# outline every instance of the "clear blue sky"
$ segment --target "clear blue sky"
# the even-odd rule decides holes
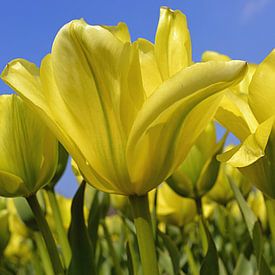
[[[92,0],[88,1],[80,0],[59,0],[29,1],[9,0],[1,2],[0,15],[1,28],[0,51],[0,71],[12,59],[20,57],[27,59],[39,65],[41,58],[50,51],[52,42],[58,30],[66,23],[73,19],[83,18],[90,24],[114,25],[121,21],[126,22],[129,27],[133,41],[138,37],[143,37],[153,41],[158,19],[160,6],[168,6],[174,9],[179,9],[187,15],[193,46],[193,60],[198,61],[205,50],[216,50],[228,55],[235,59],[242,59],[250,62],[259,63],[275,46],[275,0],[179,0],[175,1],[143,0],[136,1],[132,0]],[[76,186],[70,167],[68,167],[57,189],[65,195],[72,195]],[[12,92],[4,83],[0,81],[0,94]]]

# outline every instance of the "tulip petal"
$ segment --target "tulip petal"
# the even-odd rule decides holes
[[[251,108],[256,117],[259,122],[263,122],[264,121],[275,114],[275,92],[274,94],[275,86],[275,50],[273,50],[257,68],[257,69],[253,76],[251,83],[249,87],[249,92],[248,101]]]
[[[143,39],[138,39],[136,42],[138,45],[139,50],[140,62],[142,77],[143,84],[147,97],[149,97],[156,89],[158,87],[162,84],[162,78],[158,67],[153,44],[147,40]]]
[[[119,22],[117,26],[107,26],[105,25],[101,26],[109,31],[120,40],[123,42],[131,42],[130,34],[128,28],[128,26],[123,22]]]
[[[257,65],[256,64],[248,63],[247,65],[248,67],[247,72],[244,77],[242,81],[237,85],[233,87],[230,87],[230,90],[235,93],[245,101],[247,102],[248,90],[249,85],[257,67]],[[202,61],[206,62],[209,61],[227,61],[231,60],[231,58],[225,55],[212,51],[207,51],[203,53],[202,57]]]
[[[177,166],[181,163],[196,139],[202,132],[215,113],[222,97],[222,94],[214,95],[228,86],[240,80],[246,70],[244,62],[212,62],[196,64],[183,70],[172,78],[163,83],[151,97],[144,104],[134,124],[130,134],[127,146],[127,158],[128,168],[131,176],[131,180],[136,188],[136,193],[146,192],[169,176]]]
[[[155,46],[156,56],[158,64],[163,80],[167,79],[175,74],[192,63],[192,53],[190,36],[185,15],[178,10],[174,11],[163,6],[160,10],[160,17],[157,30],[155,41]]]
[[[213,51],[206,51],[202,54],[202,58],[201,58],[203,62],[214,61],[229,61],[232,59],[226,55]]]
[[[248,137],[252,133],[257,129],[258,123],[247,103],[242,99],[228,90],[227,90],[219,108],[215,116],[218,122],[235,135],[236,137],[242,141]]]
[[[222,162],[226,162],[231,165],[239,168],[248,166],[252,164],[265,155],[265,151],[268,141],[273,125],[274,121],[274,117],[272,117],[259,125],[255,132],[247,137],[243,143],[220,155],[218,155],[218,160]]]

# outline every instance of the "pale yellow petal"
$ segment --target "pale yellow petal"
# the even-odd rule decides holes
[[[218,156],[218,161],[226,162],[231,165],[239,168],[248,166],[252,164],[265,155],[265,150],[270,136],[274,121],[274,117],[272,117],[259,125],[255,132],[247,137],[243,143],[222,154]]]
[[[175,11],[165,7],[160,8],[160,15],[155,41],[155,46],[156,56],[159,67],[163,80],[165,80],[172,76],[187,66],[191,65],[192,59],[191,41],[186,18],[184,14],[177,10]]]
[[[257,68],[256,72],[254,74],[249,88],[249,92],[248,101],[251,108],[256,117],[259,122],[263,122],[264,121],[275,114],[275,92],[274,94],[275,88],[275,50],[273,50]]]
[[[136,42],[138,45],[139,50],[140,62],[142,77],[143,84],[147,97],[148,97],[161,85],[162,81],[161,75],[158,67],[155,54],[154,45],[150,42],[148,40],[142,39],[138,39]]]
[[[257,129],[258,123],[247,103],[242,99],[233,93],[228,89],[225,94],[225,95],[215,116],[218,122],[222,125],[229,131],[242,141],[248,137],[252,133]]]
[[[131,42],[131,39],[130,34],[128,28],[128,27],[124,22],[120,22],[115,26],[109,26],[103,25],[102,27],[108,30],[120,40],[123,42]]]
[[[229,56],[222,54],[218,52],[212,51],[205,51],[202,56],[202,60],[203,62],[212,61],[229,61],[232,59]]]

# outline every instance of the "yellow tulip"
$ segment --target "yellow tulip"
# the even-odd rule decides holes
[[[245,63],[241,61],[219,62],[208,62],[191,65],[191,45],[185,17],[181,12],[162,7],[155,45],[141,39],[131,44],[126,24],[120,23],[113,27],[88,25],[84,20],[75,20],[67,24],[58,32],[52,47],[52,52],[43,59],[40,69],[34,64],[22,59],[17,59],[9,63],[2,73],[2,79],[16,91],[44,120],[75,160],[85,179],[96,188],[106,192],[124,195],[144,195],[163,181],[173,172],[186,156],[191,146],[215,112],[222,97],[220,91],[231,85],[236,84],[242,77],[246,69]]]
[[[219,156],[219,160],[226,162],[231,165],[238,168],[249,180],[254,185],[271,198],[275,198],[274,173],[273,173],[275,165],[274,158],[275,154],[274,147],[275,142],[274,133],[275,97],[273,92],[275,88],[275,50],[273,50],[257,68],[248,86],[248,95],[247,102],[235,95],[228,93],[217,112],[217,118],[221,124],[234,133],[240,139],[241,144],[226,152]]]
[[[186,158],[179,167],[167,180],[168,183],[172,189],[182,196],[197,199],[195,198],[201,197],[211,189],[216,181],[219,169],[219,163],[216,159],[217,154],[221,152],[225,141],[225,137],[218,143],[216,143],[216,131],[215,126],[213,122],[211,122],[197,140],[191,149]]]
[[[0,98],[0,183],[0,195],[6,197],[29,196],[50,182],[56,170],[58,156],[57,145],[57,140],[54,136],[42,122],[18,96],[14,95],[2,95]]]
[[[196,205],[193,199],[184,198],[178,195],[165,183],[158,187],[157,206],[157,215],[160,220],[164,222],[169,224],[173,224],[178,226],[182,226],[187,224],[193,220],[197,213]]]
[[[258,191],[259,190],[255,190],[251,192],[250,193],[247,199],[247,202],[250,207],[254,213],[261,223],[262,227],[265,230],[267,228],[267,224],[268,220],[267,217],[267,211],[265,201],[262,192]]]

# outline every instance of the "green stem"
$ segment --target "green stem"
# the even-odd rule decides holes
[[[39,229],[44,237],[45,243],[49,253],[53,267],[55,275],[59,275],[64,274],[64,271],[60,260],[55,242],[47,222],[41,209],[39,203],[35,194],[26,198],[28,203],[31,208],[33,212]]]
[[[275,241],[275,200],[265,197],[265,202],[267,210],[268,221],[272,237],[273,241]]]
[[[115,271],[116,275],[121,275],[123,274],[121,269],[120,267],[120,263],[119,261],[115,250],[113,244],[111,237],[105,222],[106,221],[102,220],[101,224],[103,228],[105,237],[111,254],[113,262],[115,269]]]
[[[197,197],[196,199],[195,197],[196,208],[197,206],[197,212],[199,216],[203,217],[203,212],[202,199],[201,197]]]
[[[158,275],[159,273],[156,254],[151,218],[149,210],[148,196],[147,194],[143,196],[130,196],[129,198],[132,209],[138,242],[142,266],[144,275]]]
[[[67,236],[67,234],[64,227],[62,218],[60,210],[55,194],[54,189],[50,188],[51,189],[47,189],[47,192],[53,215],[55,221],[55,225],[57,236],[61,246],[63,257],[64,255],[64,262],[67,269],[69,266],[72,254],[71,255],[71,250]]]
[[[42,236],[40,231],[35,231],[34,234],[34,238],[39,254],[43,265],[44,271],[46,275],[54,275],[54,273],[50,258]]]

